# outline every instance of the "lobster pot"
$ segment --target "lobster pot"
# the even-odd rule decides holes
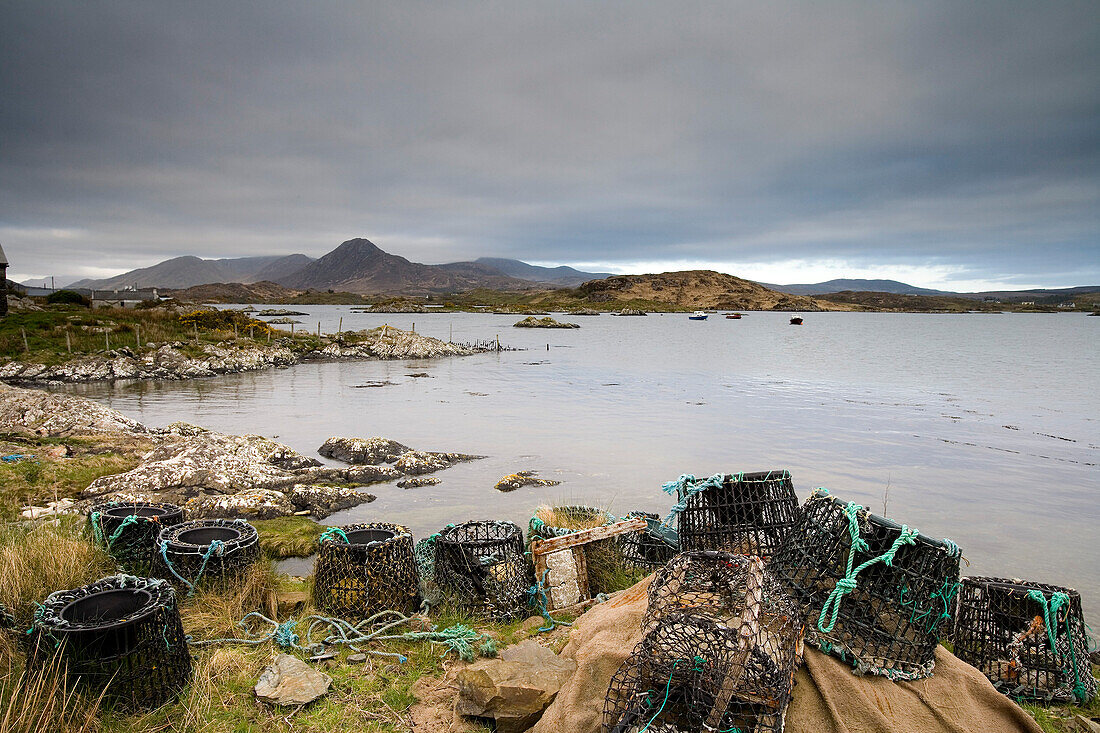
[[[584,545],[585,564],[588,590],[593,595],[612,592],[622,589],[621,578],[617,577],[616,570],[629,567],[625,561],[620,536],[591,542]],[[588,506],[561,506],[551,508],[549,514],[560,522],[571,526],[555,526],[540,519],[538,510],[530,520],[527,538],[528,544],[537,539],[545,540],[567,535],[582,529],[588,529],[614,523],[617,519],[605,510]]]
[[[471,521],[443,529],[435,540],[434,581],[444,593],[451,594],[467,607],[499,620],[510,620],[527,615],[527,591],[534,581],[525,558],[522,532],[518,526],[509,522],[489,520],[485,521]]]
[[[35,635],[27,667],[41,670],[51,668],[54,653],[60,655],[59,668],[65,670],[69,680],[84,686],[93,695],[104,694],[104,699],[124,709],[137,710],[157,707],[173,699],[188,682],[191,672],[191,662],[173,588],[164,580],[121,575],[107,578],[77,589],[58,591],[49,596],[36,612],[33,627]]]
[[[1097,682],[1091,673],[1086,632],[1079,593],[1072,589],[1026,581],[983,577],[968,577],[961,582],[955,622],[954,651],[959,658],[982,671],[999,691],[1014,698],[1048,702],[1084,704],[1097,695]]]
[[[798,647],[802,632],[793,604],[780,593],[777,608],[765,601],[756,609],[762,614],[753,624],[744,613],[725,617],[695,610],[670,610],[655,623],[611,682],[605,702],[604,723],[607,730],[637,730],[651,720],[650,730],[686,731],[715,730],[739,730],[745,732],[782,731],[785,712],[790,701],[794,674],[800,661]]]
[[[158,563],[161,576],[176,584],[191,588],[199,585],[223,587],[237,582],[250,565],[258,559],[260,551],[258,533],[252,525],[243,520],[201,519],[182,523],[162,530],[159,539]]]
[[[681,550],[708,549],[722,549],[741,554],[769,557],[795,523],[798,515],[798,504],[789,472],[783,470],[729,475],[694,482],[681,480],[678,490],[678,499],[686,505],[678,514],[678,530]],[[707,487],[695,491],[702,483]]]
[[[942,632],[948,631],[959,578],[959,549],[953,542],[932,539],[869,512],[859,505],[842,502],[817,489],[802,507],[799,520],[769,562],[768,569],[806,613],[806,641],[852,665],[858,674],[873,673],[895,679],[918,679],[932,674],[934,653]]]
[[[419,608],[418,580],[414,560],[412,535],[405,526],[387,523],[366,523],[331,529],[323,533],[315,566],[314,597],[316,606],[334,615],[351,618],[365,618],[385,610],[395,610],[409,615]]]
[[[96,542],[105,548],[125,572],[146,575],[152,571],[160,532],[163,528],[173,526],[183,521],[183,513],[181,508],[173,504],[141,502],[111,502],[93,506],[89,513],[89,523]]]
[[[626,519],[642,518],[647,521],[648,526],[646,531],[638,533],[628,533],[617,537],[623,556],[623,561],[627,567],[638,570],[651,571],[661,567],[679,552],[678,545],[672,542],[672,533],[662,528],[660,518],[655,514],[638,511],[634,511],[627,514]]]

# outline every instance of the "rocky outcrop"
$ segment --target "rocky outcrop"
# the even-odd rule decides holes
[[[410,475],[420,475],[434,472],[445,469],[456,463],[482,459],[485,456],[480,456],[457,453],[425,452],[421,451],[410,451],[401,455],[394,464],[395,468],[403,474]]]
[[[560,322],[550,317],[538,318],[530,316],[512,325],[518,328],[546,328],[569,329],[580,328],[579,324],[566,322]]]
[[[282,653],[277,656],[272,664],[264,670],[254,688],[257,699],[275,705],[296,707],[306,705],[327,693],[332,681],[331,677],[314,669],[296,657]]]
[[[611,313],[611,315],[618,316],[645,316],[648,314],[645,312],[637,309],[629,308],[624,308],[619,311]]]
[[[264,519],[307,511],[316,518],[324,518],[334,512],[374,500],[374,496],[354,489],[346,484],[362,485],[396,479],[402,474],[389,466],[326,467],[284,445],[257,435],[233,436],[205,430],[184,424],[176,424],[162,433],[165,439],[146,456],[140,465],[130,471],[97,479],[81,495],[86,500],[109,498],[128,500],[166,501],[183,505],[190,516]]]
[[[146,427],[114,410],[84,398],[15,387],[0,383],[0,432],[28,432],[50,436],[63,436],[104,432],[147,433]]]
[[[295,350],[302,345],[287,338],[262,346],[225,343],[186,347],[182,342],[176,342],[138,353],[128,347],[88,355],[57,365],[36,364],[13,360],[0,365],[0,380],[21,383],[65,383],[128,379],[188,379],[290,366],[306,361],[334,359],[351,360],[423,359],[470,355],[489,348],[452,344],[419,334],[385,327],[355,334],[355,340],[332,342],[320,349],[307,351]]]
[[[562,685],[576,672],[577,664],[573,660],[561,658],[552,651],[533,640],[527,640],[502,651],[497,659],[480,660],[459,671],[455,678],[458,689],[455,712],[462,715],[494,718],[497,733],[521,733],[532,726],[554,699]]]
[[[409,447],[392,440],[379,437],[362,438],[350,437],[338,437],[334,436],[325,441],[317,450],[320,455],[352,464],[376,465],[382,463],[393,463],[401,454],[411,450]]]
[[[534,471],[521,471],[504,477],[497,482],[494,488],[503,492],[509,492],[525,486],[553,486],[558,485],[562,482],[554,480],[537,478]]]

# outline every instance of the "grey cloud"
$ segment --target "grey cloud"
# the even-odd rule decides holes
[[[1093,3],[589,3],[521,4],[61,3],[4,3],[0,19],[0,236],[9,255],[29,272],[49,272],[58,253],[127,268],[181,254],[323,253],[345,238],[362,235],[415,260],[442,261],[489,254],[557,262],[695,260],[722,263],[820,257],[859,262],[955,262],[991,278],[1063,285],[1100,282],[1100,44]],[[59,240],[41,232],[78,229],[83,236]]]

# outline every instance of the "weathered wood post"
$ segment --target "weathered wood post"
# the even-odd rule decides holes
[[[723,680],[720,692],[706,722],[706,730],[717,730],[722,718],[745,671],[745,667],[759,633],[759,619],[763,598],[764,563],[762,559],[754,556],[750,561],[746,579],[745,606],[740,617],[738,644],[738,650]]]
[[[25,329],[21,328],[22,337],[24,345],[25,351],[29,353],[29,347]]]
[[[453,321],[449,326],[449,332],[448,343],[453,343]]]
[[[339,319],[339,322],[337,335],[339,336],[342,332],[342,315]]]
[[[317,324],[316,336],[319,340],[321,333],[321,325],[319,321]]]
[[[499,335],[498,333],[496,336],[496,349],[498,352],[501,351],[501,347]]]
[[[65,332],[66,341],[66,345],[68,353],[72,353],[70,334],[69,330],[67,328]]]
[[[109,334],[109,330],[105,330],[104,332],[106,348],[107,351],[110,351]]]
[[[140,325],[135,323],[135,337],[136,347],[140,350],[141,346],[140,331]]]

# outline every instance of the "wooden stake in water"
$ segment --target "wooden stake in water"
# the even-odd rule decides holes
[[[338,335],[342,333],[342,317],[340,317],[339,319],[338,332],[337,336]]]
[[[412,327],[411,329],[412,333],[415,333],[415,322],[412,323]]]
[[[449,334],[448,343],[453,343],[453,321],[449,326]]]
[[[25,351],[29,353],[29,347],[27,337],[25,331],[25,329],[21,328],[21,331],[24,344]]]
[[[500,343],[499,334],[497,334],[496,337],[496,349],[498,352],[501,351],[501,347]]]

